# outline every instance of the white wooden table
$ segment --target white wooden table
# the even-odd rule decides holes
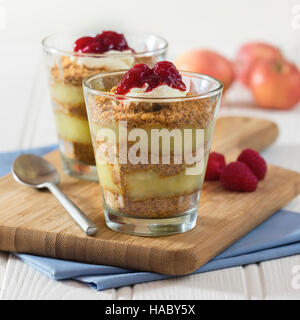
[[[0,299],[176,299],[300,299],[300,283],[296,281],[294,272],[300,269],[300,255],[273,260],[241,267],[237,267],[173,279],[142,284],[99,292],[95,291],[84,284],[72,280],[64,281],[54,281],[49,279],[12,255],[7,253],[0,252]],[[31,147],[42,146],[55,143],[56,139],[55,131],[43,67],[39,48],[24,47],[22,55],[26,58],[26,64],[20,57],[19,48],[12,44],[8,47],[1,48],[0,55],[0,68],[1,72],[0,85],[1,106],[0,111],[0,151],[6,151]],[[264,155],[269,162],[300,171],[300,106],[291,112],[280,112],[264,111],[249,107],[249,95],[237,85],[229,92],[220,115],[246,115],[262,117],[272,119],[277,122],[280,128],[280,137],[273,146],[264,151]],[[285,207],[300,213],[300,196]]]

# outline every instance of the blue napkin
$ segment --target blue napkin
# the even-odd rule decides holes
[[[25,153],[30,153],[41,156],[57,148],[57,145],[53,145],[49,146],[38,148],[27,149],[23,151],[22,150],[9,152],[4,153],[0,153],[0,177],[5,175],[9,173],[11,169],[11,166],[15,158],[21,154],[27,152]]]
[[[213,259],[198,269],[193,273],[198,273],[259,262],[272,259],[288,256],[300,253],[300,214],[285,210],[280,210],[267,220]],[[158,280],[175,277],[148,272],[142,272],[110,266],[96,265],[69,261],[23,254],[14,253],[22,260],[49,277],[56,280],[68,279],[72,278],[88,284],[96,290],[102,290]],[[0,171],[2,175],[9,172],[11,161],[21,152],[11,153],[8,154],[0,153]],[[42,154],[55,148],[52,146],[47,148],[25,151],[37,154]]]

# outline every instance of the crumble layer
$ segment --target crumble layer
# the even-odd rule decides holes
[[[83,64],[78,64],[70,59],[70,58],[66,56],[62,56],[60,60],[55,63],[51,70],[51,75],[52,79],[59,80],[63,81],[65,84],[69,84],[81,87],[82,85],[82,80],[87,77],[97,73],[108,71],[104,68],[88,68]]]
[[[88,121],[87,113],[86,108],[84,104],[80,104],[76,105],[67,103],[62,103],[62,102],[58,100],[52,99],[52,103],[55,111],[59,111],[74,117],[76,117],[80,119]]]
[[[91,145],[82,144],[77,142],[69,141],[61,137],[59,137],[59,143],[61,152],[63,152],[66,157],[69,158],[77,160],[83,163],[91,165],[95,165],[95,162],[93,149]]]
[[[133,201],[127,197],[110,191],[103,188],[103,193],[107,206],[116,211],[133,217],[148,218],[164,218],[173,217],[181,214],[186,211],[194,208],[197,206],[200,194],[199,189],[189,194],[182,195],[178,196],[161,198],[153,198],[141,201]]]
[[[118,168],[117,172],[118,176],[132,173],[154,171],[161,177],[167,177],[171,176],[176,175],[182,172],[187,168],[195,167],[194,163],[190,164],[186,163],[184,155],[182,155],[180,164],[174,162],[174,154],[175,153],[171,152],[170,157],[170,163],[163,163],[161,155],[159,158],[159,163],[155,164],[151,164],[151,154],[147,152],[143,159],[148,159],[148,163],[139,163],[135,164],[130,162],[130,159],[127,158],[127,164],[119,163],[118,156],[118,152],[117,154],[115,163],[109,162],[109,156],[107,152],[99,152],[99,149],[94,147],[96,156],[95,155],[96,161],[100,166],[105,166],[114,174],[116,171],[114,167]],[[209,146],[206,146],[202,160],[203,162],[203,167],[205,166],[208,158],[210,147],[210,143]],[[192,156],[196,157],[195,151]],[[180,155],[175,158],[180,159]],[[113,144],[110,145],[113,147]]]
[[[59,80],[63,81],[66,84],[70,84],[76,86],[81,86],[83,79],[97,73],[112,71],[109,66],[105,67],[93,68],[88,67],[85,65],[76,63],[76,61],[72,61],[69,56],[62,56],[60,60],[56,61],[50,72],[52,79]],[[133,65],[137,63],[145,63],[150,66],[154,65],[158,57],[150,56],[146,56],[144,57],[134,57]]]
[[[184,100],[176,102],[165,102],[155,103],[113,99],[97,96],[93,97],[89,97],[89,113],[92,121],[102,126],[114,126],[120,121],[127,121],[128,128],[165,128],[169,129],[178,128],[206,128],[210,122],[214,119],[217,102],[216,97],[188,100]]]
[[[194,155],[200,142],[206,152],[210,147],[215,125],[215,119],[207,124],[206,129],[201,129],[197,132],[197,128],[177,128],[171,129],[168,131],[164,130],[169,128],[157,127],[138,127],[144,131],[142,132],[144,140],[142,142],[139,137],[134,137],[131,142],[129,139],[130,135],[134,136],[134,130],[137,128],[127,128],[127,134],[123,132],[120,134],[120,129],[124,130],[125,129],[118,126],[112,127],[96,124],[95,122],[91,122],[91,126],[94,144],[96,150],[104,144],[108,146],[116,145],[117,152],[119,152],[120,145],[126,142],[127,148],[127,154],[129,154],[131,147],[138,142],[139,148],[135,154],[143,160],[148,159],[149,164],[152,156],[148,152],[152,153],[160,157],[160,164],[162,155],[168,155],[170,150],[170,163],[174,163],[174,154],[177,154],[181,151],[183,157],[185,151]],[[185,134],[185,129],[189,129],[190,138],[186,139],[184,138]],[[156,135],[152,135],[152,129],[157,129]],[[164,143],[162,137],[158,139],[158,135],[164,136]],[[173,137],[172,130],[176,133]]]

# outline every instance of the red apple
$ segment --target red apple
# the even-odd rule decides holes
[[[242,46],[239,50],[237,55],[235,64],[236,70],[236,75],[239,81],[243,84],[248,87],[249,85],[249,80],[251,72],[256,62],[263,59],[268,60],[278,59],[282,59],[281,53],[279,49],[269,44],[260,42],[251,42],[253,43],[248,43]]]
[[[176,67],[181,70],[196,72],[205,74],[213,77],[217,79],[223,83],[224,87],[224,92],[230,87],[235,77],[233,64],[226,58],[218,53],[210,50],[201,49],[197,50],[192,50],[185,53],[178,57],[175,62]]]
[[[300,100],[300,72],[294,64],[282,60],[280,61],[276,60],[263,60],[256,63],[251,73],[249,84],[255,101],[258,105],[264,108],[279,109],[292,109]]]

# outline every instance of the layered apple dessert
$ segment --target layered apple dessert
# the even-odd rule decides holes
[[[219,104],[222,85],[215,80],[192,73],[180,73],[171,62],[163,61],[155,64],[152,69],[145,64],[137,64],[126,72],[117,72],[89,78],[84,82],[86,103],[88,110],[97,169],[102,192],[107,219],[116,224],[120,216],[129,218],[154,220],[152,228],[160,224],[171,225],[178,217],[197,216],[197,209],[215,124],[216,114]],[[139,232],[132,225],[123,232],[147,235],[151,232],[151,228]],[[195,220],[191,219],[189,227],[177,228],[175,232],[186,231],[194,226]],[[175,233],[171,231],[162,234]]]
[[[49,69],[49,79],[50,91],[59,141],[59,146],[63,161],[65,171],[69,174],[84,178],[91,180],[96,180],[97,176],[95,168],[95,161],[83,93],[82,84],[83,79],[97,73],[101,73],[118,70],[124,70],[131,67],[136,63],[141,61],[151,66],[163,56],[165,51],[158,53],[154,52],[146,53],[150,49],[145,42],[143,47],[137,43],[138,50],[145,50],[142,54],[130,47],[124,35],[111,31],[106,31],[92,36],[81,37],[72,43],[73,51],[64,51],[56,48],[56,46],[61,48],[64,39],[61,39],[52,47],[44,41],[44,46],[46,53],[51,58],[51,63],[48,63]],[[161,49],[160,45],[157,49]]]

